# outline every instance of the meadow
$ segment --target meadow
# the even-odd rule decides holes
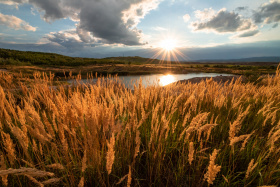
[[[209,79],[196,84],[188,83],[176,83],[164,87],[152,86],[145,88],[141,85],[135,86],[133,90],[128,89],[118,82],[117,76],[112,80],[99,79],[96,84],[79,84],[80,74],[76,78],[77,83],[70,86],[60,85],[54,82],[54,74],[36,72],[31,79],[22,74],[0,73],[0,186],[123,186],[278,186],[280,181],[280,71],[279,66],[274,76],[267,76],[256,83],[252,82],[243,83],[240,79],[225,83],[219,83]],[[94,76],[90,74],[89,79]]]

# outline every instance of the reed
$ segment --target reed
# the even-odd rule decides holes
[[[33,185],[76,186],[111,186],[122,185],[126,182],[127,186],[231,186],[280,186],[279,160],[280,156],[280,72],[279,67],[274,77],[263,78],[261,84],[243,83],[239,80],[228,82],[223,84],[209,80],[194,84],[190,83],[178,83],[162,87],[153,85],[146,88],[142,85],[135,86],[133,91],[125,88],[115,76],[109,79],[101,78],[94,84],[81,83],[79,75],[71,86],[60,85],[53,81],[53,74],[35,73],[33,79],[19,75],[0,72],[0,173],[1,179],[0,186],[29,186]]]

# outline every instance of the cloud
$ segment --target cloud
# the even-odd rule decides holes
[[[158,31],[167,31],[167,29],[162,27],[156,26],[158,27],[152,27],[153,30]]]
[[[280,1],[271,1],[270,3],[266,3],[259,7],[257,11],[255,11],[253,15],[253,19],[257,24],[262,23],[268,24],[271,23],[280,22]]]
[[[87,31],[82,29],[78,26],[76,29],[76,32],[82,41],[86,43],[92,43],[96,41],[90,32]]]
[[[122,17],[123,22],[126,24],[128,24],[128,27],[136,27],[137,25],[140,21],[140,19],[143,19],[146,14],[150,11],[157,8],[157,7],[160,2],[160,0],[136,0],[136,3],[134,4],[132,3],[129,8],[123,11],[122,12],[123,16]],[[132,0],[131,2],[133,2]]]
[[[31,8],[30,10],[31,14],[35,16],[36,14],[36,9],[32,7]]]
[[[18,8],[18,5],[24,3],[25,3],[29,0],[1,0],[0,3],[1,4],[9,5],[12,6],[16,6],[14,7]]]
[[[116,44],[114,43],[129,45],[140,45],[145,44],[141,41],[142,31],[136,28],[141,19],[152,10],[157,8],[159,3],[163,0],[87,0],[78,1],[76,0],[25,0],[26,1],[42,12],[43,19],[47,22],[51,22],[60,19],[69,18],[72,20],[77,22],[77,28],[76,30],[82,41],[90,41],[89,37],[102,38],[102,41],[107,44]],[[15,3],[21,3],[23,0],[8,0]]]
[[[65,11],[64,10],[61,6],[62,6],[61,0],[29,0],[29,3],[35,6],[39,11],[44,12],[43,20],[44,19],[47,23],[48,22],[54,21],[54,20],[63,18],[67,16]]]
[[[83,49],[85,45],[80,38],[76,32],[75,29],[71,29],[73,30],[54,32],[52,32],[46,35],[45,37],[47,40],[63,47],[69,51],[71,52],[78,51],[82,50]]]
[[[254,36],[258,34],[259,32],[259,30],[251,30],[253,31],[248,31],[241,34],[237,36],[237,37],[241,38]]]
[[[225,9],[221,9],[217,14],[211,17],[207,14],[205,16],[203,12],[198,13],[200,20],[201,21],[207,20],[205,22],[199,22],[199,21],[191,23],[191,27],[193,27],[195,31],[209,31],[209,30],[220,33],[226,33],[242,31],[248,30],[254,27],[251,20],[249,19],[243,19],[238,13],[225,11],[227,10]]]
[[[238,7],[234,10],[239,11],[244,11],[248,9],[248,7],[247,6],[243,7],[245,6],[241,7]]]
[[[188,22],[190,19],[190,15],[188,14],[186,14],[183,16],[184,22]]]
[[[55,45],[60,46],[67,50],[69,52],[75,52],[84,50],[85,47],[91,47],[102,46],[104,43],[103,39],[94,37],[88,32],[83,30],[79,30],[77,26],[77,29],[73,29],[55,32],[51,32],[41,39],[38,44],[42,43],[45,44],[50,42]]]
[[[125,2],[121,3],[116,1],[106,0],[101,1],[91,1],[87,2],[87,6],[83,7],[80,14],[80,22],[79,29],[81,29],[92,32],[95,37],[102,38],[108,43],[120,43],[128,45],[140,45],[140,31],[135,28],[130,27],[136,23],[130,17],[125,24],[122,18],[123,15],[122,12],[130,8],[130,4]],[[138,10],[139,14],[142,13]]]
[[[271,27],[273,28],[277,28],[278,27],[278,23],[276,23]]]
[[[212,18],[215,14],[215,11],[211,8],[205,8],[203,11],[197,10],[193,13],[195,13],[195,17],[202,21],[208,20]]]
[[[13,29],[17,30],[22,29],[20,30],[32,31],[36,31],[36,27],[33,27],[29,25],[30,24],[26,22],[17,17],[9,15],[5,15],[1,13],[0,14],[0,24],[3,25],[4,25]]]

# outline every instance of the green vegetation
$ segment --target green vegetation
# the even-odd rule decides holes
[[[12,50],[6,49],[1,49],[0,47],[0,64],[5,65],[17,65],[17,66],[21,65],[25,66],[26,65],[32,66],[30,65],[43,66],[83,66],[99,64],[129,64],[133,63],[136,64],[143,63],[148,61],[148,59],[143,58],[135,56],[136,57],[113,57],[101,59],[90,58],[86,58],[70,57],[52,53],[30,52]]]

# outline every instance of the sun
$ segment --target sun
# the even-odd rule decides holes
[[[177,46],[177,42],[176,40],[171,38],[166,38],[168,39],[165,39],[161,41],[159,46],[166,51],[173,51]]]
[[[181,51],[180,53],[180,48],[182,48],[182,41],[174,34],[170,34],[166,35],[162,35],[157,37],[157,42],[155,45],[154,52],[155,52],[154,56],[152,56],[150,61],[152,62],[155,59],[160,59],[159,63],[163,63],[170,64],[174,62],[177,63],[180,61],[178,57],[180,56],[181,59],[187,59],[187,58]],[[171,77],[166,77],[169,78]]]

